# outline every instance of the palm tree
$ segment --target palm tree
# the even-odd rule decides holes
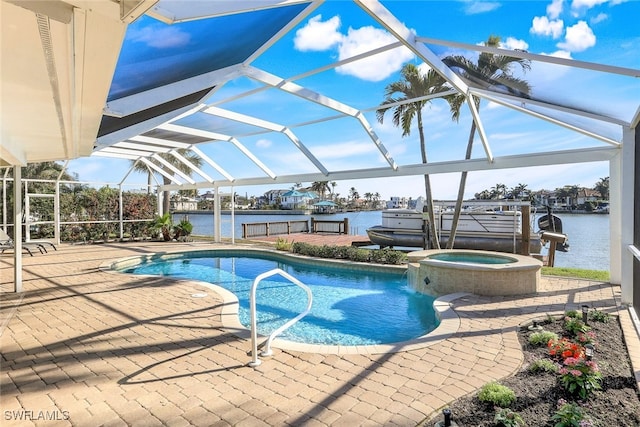
[[[366,205],[367,207],[371,207],[373,200],[373,194],[372,192],[368,192],[364,194],[364,197],[366,201]]]
[[[349,191],[349,195],[352,201],[352,206],[355,207],[356,205],[357,200],[361,197],[360,196],[356,188],[355,187],[351,187]]]
[[[517,95],[528,97],[531,88],[529,83],[512,75],[512,68],[517,65],[524,71],[530,70],[530,60],[481,52],[476,63],[463,56],[456,55],[447,57],[442,61],[452,69],[461,71],[462,77],[484,87],[499,87]],[[462,171],[450,234],[447,244],[447,248],[453,248],[466,185],[467,171]],[[460,116],[462,105],[467,101],[467,97],[463,94],[447,97],[451,108],[452,119],[457,122]],[[476,128],[474,119],[472,122],[465,156],[465,160],[470,160]],[[498,47],[500,43],[500,37],[491,35],[484,45],[491,47]],[[474,103],[479,112],[480,104],[479,99],[475,98]]]
[[[603,200],[609,200],[609,177],[604,177],[606,178],[600,178],[598,182],[594,185],[594,190],[598,192]]]
[[[511,195],[513,199],[524,199],[527,194],[527,184],[519,183],[518,185],[514,186],[511,190]]]
[[[474,197],[475,199],[480,200],[487,200],[491,199],[491,193],[487,190],[485,189],[480,192],[475,194]]]
[[[491,190],[491,198],[497,200],[502,199],[506,191],[506,185],[502,183],[497,183]]]
[[[190,176],[192,172],[191,168],[170,154],[166,153],[158,153],[162,158],[182,172]],[[194,165],[199,168],[202,166],[202,159],[190,150],[182,148],[175,151]],[[142,162],[137,162],[134,167],[134,171],[149,174],[149,187],[150,189],[152,171]],[[163,202],[162,213],[168,213],[170,208],[170,200],[169,191],[163,191]],[[149,160],[153,162],[159,167],[168,173],[173,174],[173,172],[159,162],[156,162],[152,159]],[[163,184],[168,186],[171,182],[171,180],[163,175]]]
[[[393,108],[392,124],[397,127],[402,127],[402,137],[410,135],[413,120],[416,119],[419,134],[422,163],[428,164],[422,116],[422,109],[430,100],[424,100],[413,102],[403,103],[394,107],[385,107],[384,105],[396,103],[441,92],[447,87],[445,80],[431,68],[425,75],[412,63],[404,65],[401,71],[402,80],[391,83],[385,88],[385,99],[381,106],[376,112],[376,116],[379,122],[383,123],[384,115],[389,109]],[[435,228],[435,215],[429,174],[424,174],[425,189],[429,221],[429,239],[431,246],[436,248],[440,247]]]
[[[325,193],[330,190],[328,185],[328,181],[315,181],[317,182],[313,182],[311,186],[311,190],[317,192],[321,194],[321,199],[324,200],[325,198]]]
[[[332,188],[331,191],[332,199],[335,199],[335,187],[337,186],[337,182],[333,181],[330,184]]]

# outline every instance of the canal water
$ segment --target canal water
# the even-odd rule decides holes
[[[555,267],[568,267],[598,270],[609,270],[609,215],[597,214],[556,214],[562,219],[563,231],[569,236],[570,252],[556,252]],[[311,215],[319,220],[342,220],[347,217],[349,221],[350,234],[367,236],[366,229],[381,224],[381,211],[368,211],[364,212],[352,212],[327,215]],[[308,220],[310,216],[306,215],[247,215],[237,211],[235,217],[235,237],[239,239],[242,235],[242,223]],[[205,213],[190,213],[188,217],[194,227],[193,234],[212,236],[214,228],[212,212]],[[224,214],[222,218],[221,228],[223,237],[231,237],[231,215]],[[536,214],[531,222],[537,225],[537,219],[541,214]],[[174,221],[182,218],[181,214],[175,214]]]

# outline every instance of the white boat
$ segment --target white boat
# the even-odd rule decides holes
[[[494,203],[480,202],[465,202],[466,208],[461,212],[455,237],[454,248],[459,249],[475,249],[517,253],[521,253],[523,237],[522,211],[510,208],[503,210],[489,209]],[[420,210],[406,209],[389,209],[382,211],[382,225],[367,229],[367,233],[371,242],[382,247],[429,247],[428,224],[428,215]],[[438,207],[436,214],[436,228],[441,247],[445,246],[448,241],[453,221],[454,211],[448,208],[452,201]],[[529,253],[540,253],[542,246],[540,235],[527,226],[529,245]]]

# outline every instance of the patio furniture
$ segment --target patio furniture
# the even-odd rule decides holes
[[[0,228],[0,253],[4,253],[5,250],[10,249],[15,249],[15,245],[14,241],[4,230]],[[22,242],[22,249],[28,252],[30,256],[34,256],[32,250],[36,249],[42,254],[47,252],[43,245],[44,241],[42,242],[35,242],[32,241],[28,242]],[[52,245],[53,247],[53,244],[46,242]],[[54,245],[54,249],[57,250],[55,247]]]

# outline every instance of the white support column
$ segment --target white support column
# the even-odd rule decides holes
[[[30,232],[30,199],[28,187],[28,181],[24,181],[24,206],[25,228],[25,236],[27,241],[31,239]],[[20,217],[20,222],[14,222],[14,224],[19,224],[22,220]],[[21,181],[15,181],[19,183]],[[14,200],[20,200],[19,198]]]
[[[6,176],[4,176],[2,182],[2,224],[5,231],[6,231],[7,221],[7,194]]]
[[[14,231],[14,292],[22,292],[22,226],[22,209],[21,166],[18,165],[13,167],[14,183],[14,213],[13,217]]]
[[[220,243],[221,239],[221,210],[220,191],[219,187],[215,187],[214,208],[214,242]]]
[[[621,202],[622,184],[621,186],[622,176],[622,170],[623,150],[619,150],[621,151],[609,161],[609,192],[610,212],[609,216],[610,222],[610,267],[609,265],[611,283],[616,284],[621,284],[621,251],[622,221],[623,207]]]
[[[122,184],[119,184],[119,232],[120,240],[122,241],[124,237],[123,216],[123,197]]]
[[[621,158],[620,172],[618,175],[620,179],[620,196],[619,205],[621,214],[619,218],[620,222],[620,232],[618,241],[614,241],[613,236],[611,244],[617,243],[618,247],[615,247],[619,261],[618,267],[621,275],[615,278],[620,280],[613,282],[613,263],[612,266],[612,283],[621,283],[621,300],[623,304],[631,304],[633,300],[633,255],[627,248],[634,243],[634,185],[635,168],[634,164],[635,154],[635,131],[629,128],[625,128],[623,132],[623,140]],[[613,249],[611,256],[613,262]],[[622,203],[623,200],[628,202]]]
[[[231,242],[234,246],[235,244],[235,204],[236,204],[234,188],[232,186],[231,188]]]
[[[60,182],[57,180],[55,184],[54,205],[54,240],[57,245],[59,245],[61,241],[60,220]]]
[[[157,211],[159,215],[162,215],[163,201],[162,199],[164,195],[164,194],[163,190],[162,192],[160,186],[156,186],[156,189]]]

